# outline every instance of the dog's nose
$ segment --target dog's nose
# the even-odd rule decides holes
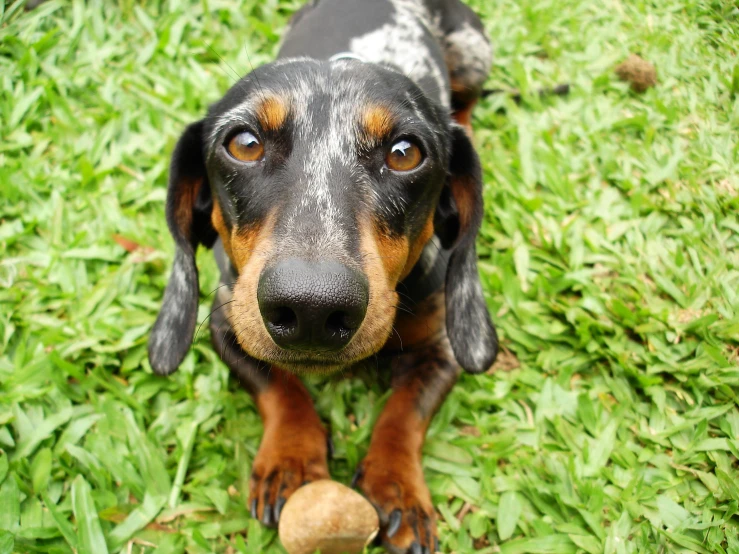
[[[287,349],[304,351],[325,352],[340,350],[349,342],[363,321],[367,310],[369,291],[368,281],[363,274],[335,262],[308,262],[298,259],[290,259],[264,270],[259,280],[257,294],[258,303],[265,326],[276,344]]]

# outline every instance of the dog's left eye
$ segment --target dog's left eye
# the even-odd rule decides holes
[[[230,155],[237,160],[244,162],[255,162],[261,160],[264,156],[264,147],[252,133],[246,131],[236,135],[230,139],[227,148]]]
[[[419,147],[407,140],[401,140],[393,145],[386,157],[386,163],[389,169],[400,172],[405,172],[416,168],[422,163],[423,156]]]

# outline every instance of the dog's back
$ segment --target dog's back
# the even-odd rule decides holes
[[[469,8],[457,0],[315,0],[303,8],[294,16],[279,54],[281,58],[305,56],[323,60],[344,54],[355,56],[364,61],[394,67],[415,81],[428,97],[447,107],[451,101],[450,90],[464,90],[477,96],[487,75],[492,58],[492,50],[479,20]]]

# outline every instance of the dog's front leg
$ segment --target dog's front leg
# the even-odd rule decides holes
[[[459,369],[451,354],[447,341],[443,340],[412,353],[402,354],[393,361],[393,392],[375,425],[368,454],[357,470],[356,482],[378,511],[383,526],[382,539],[385,547],[392,553],[426,554],[438,550],[435,514],[428,488],[425,482],[421,460],[421,453],[426,431],[434,413],[456,380]]]
[[[328,452],[327,433],[316,412],[307,389],[297,377],[281,369],[262,365],[247,356],[240,348],[230,327],[221,314],[215,312],[211,322],[211,336],[215,348],[234,375],[253,397],[263,420],[264,432],[257,455],[253,461],[248,503],[253,517],[268,526],[277,526],[285,501],[298,488],[307,482],[329,478],[327,459]]]
[[[259,411],[264,423],[264,435],[253,464],[250,485],[249,505],[253,516],[269,526],[278,525],[281,511],[288,497],[301,485],[316,480],[330,478],[327,463],[327,434],[315,410],[308,392],[300,380],[288,372],[272,367],[270,385],[255,397]]]

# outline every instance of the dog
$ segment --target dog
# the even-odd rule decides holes
[[[238,380],[252,394],[264,423],[264,434],[254,462],[249,494],[251,514],[270,527],[276,525],[287,497],[304,483],[330,477],[327,462],[329,438],[300,377],[334,373],[365,364],[389,366],[392,392],[374,428],[368,452],[353,481],[377,510],[381,520],[381,541],[390,552],[428,553],[439,549],[434,510],[422,470],[421,451],[429,422],[462,371],[485,372],[496,359],[497,339],[478,275],[475,241],[483,215],[481,166],[471,140],[471,114],[492,64],[492,49],[479,18],[459,0],[314,0],[293,15],[276,60],[248,73],[208,110],[206,117],[186,127],[172,155],[166,206],[167,222],[176,246],[173,268],[149,342],[149,360],[154,372],[164,376],[176,370],[190,347],[197,321],[199,290],[195,253],[199,245],[212,248],[222,275],[210,324],[213,345]]]

